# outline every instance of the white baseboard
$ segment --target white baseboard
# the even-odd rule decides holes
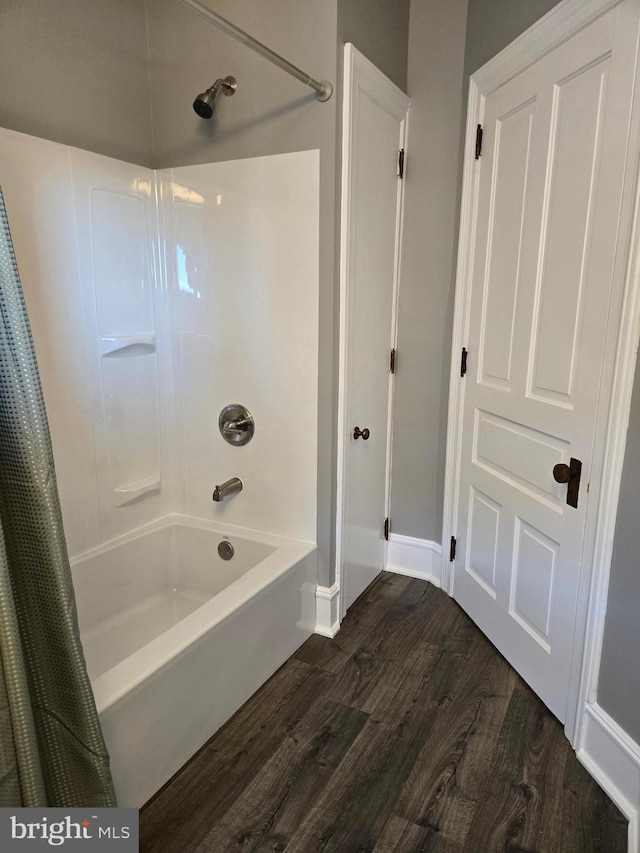
[[[628,853],[640,853],[639,819],[640,805],[640,746],[597,704],[588,704],[586,707],[580,747],[577,751],[577,757],[629,821]]]
[[[318,585],[316,588],[316,618],[315,633],[332,638],[338,633],[340,626],[338,607],[339,602],[338,595],[340,587],[337,583],[330,587],[325,587]]]
[[[385,567],[387,571],[421,579],[428,581],[437,587],[441,587],[441,561],[442,550],[440,544],[435,542],[392,533],[389,538],[387,553],[387,563]]]

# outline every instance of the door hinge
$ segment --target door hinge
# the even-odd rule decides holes
[[[478,123],[476,133],[475,156],[475,160],[479,159],[482,153],[483,130],[482,126]]]
[[[460,377],[464,377],[467,371],[468,359],[468,351],[463,346],[461,356]]]
[[[390,352],[390,357],[389,368],[391,374],[395,374],[396,370],[396,349],[392,348]]]
[[[401,149],[398,153],[398,176],[401,180],[404,176],[405,166],[405,150]]]
[[[450,542],[450,546],[449,561],[452,562],[455,560],[456,552],[456,547],[457,541],[455,537],[451,536]]]
[[[389,540],[390,530],[390,520],[387,516],[384,521],[384,538],[385,540]]]

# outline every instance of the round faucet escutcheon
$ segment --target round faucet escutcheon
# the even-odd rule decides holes
[[[250,411],[244,405],[237,403],[233,403],[224,407],[220,413],[218,420],[218,425],[219,431],[225,441],[231,445],[240,446],[246,445],[253,437],[255,430],[255,423]]]

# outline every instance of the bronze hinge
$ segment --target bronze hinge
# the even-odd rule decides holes
[[[478,123],[476,133],[475,155],[475,159],[478,160],[482,153],[483,130],[482,126]]]
[[[460,377],[464,377],[467,371],[468,361],[468,351],[463,346],[461,356]]]
[[[455,561],[457,540],[454,536],[451,536],[450,545],[450,551],[449,558],[450,562]]]
[[[401,180],[404,176],[405,166],[405,149],[400,149],[398,155],[398,176]]]
[[[390,530],[390,520],[387,516],[384,521],[384,538],[385,540],[389,540]]]
[[[390,352],[390,365],[389,369],[392,374],[395,374],[396,370],[396,349],[392,348]]]

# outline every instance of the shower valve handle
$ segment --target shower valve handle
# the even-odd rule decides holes
[[[222,429],[225,434],[235,435],[235,434],[247,432],[250,427],[252,422],[252,418],[241,418],[234,421],[228,421],[224,423]]]

